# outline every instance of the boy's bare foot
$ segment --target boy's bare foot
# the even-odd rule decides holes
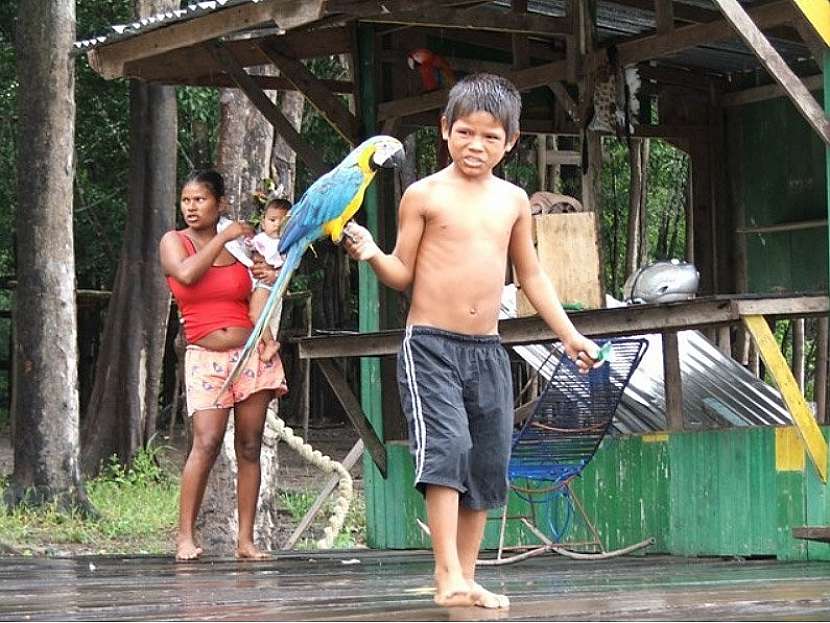
[[[269,340],[267,341],[263,341],[263,346],[261,350],[260,356],[260,360],[265,363],[270,362],[279,350],[281,344],[275,340]]]
[[[196,544],[192,538],[182,538],[177,539],[176,556],[176,561],[186,561],[198,559],[204,550]]]
[[[435,576],[436,588],[436,593],[434,597],[434,601],[438,606],[445,607],[469,607],[475,605],[475,597],[463,576],[456,577],[452,577],[436,572]]]
[[[266,553],[261,551],[252,543],[238,545],[236,551],[236,556],[238,559],[251,560],[263,560],[271,557]]]
[[[491,609],[508,609],[510,605],[509,599],[506,595],[494,593],[486,589],[474,581],[469,581],[470,591],[474,598],[474,605],[484,608]]]

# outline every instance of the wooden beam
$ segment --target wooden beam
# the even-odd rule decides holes
[[[663,331],[662,335],[664,382],[665,410],[667,430],[674,431],[682,431],[684,427],[684,420],[682,410],[682,389],[678,339],[676,331]]]
[[[378,469],[385,479],[387,475],[387,459],[386,448],[378,438],[362,409],[360,403],[335,365],[333,361],[327,360],[318,360],[317,364],[322,372],[349,419],[359,434]]]
[[[580,125],[579,111],[577,103],[568,92],[563,82],[558,81],[548,84],[548,88],[552,91],[556,99],[572,120],[576,125]]]
[[[328,169],[316,150],[309,145],[300,135],[280,110],[254,81],[250,75],[238,64],[233,56],[218,41],[204,46],[206,50],[235,82],[262,114],[273,125],[275,129],[306,164],[317,177],[324,174]]]
[[[471,1],[456,0],[327,0],[325,7],[325,13],[331,15],[340,14],[359,19],[364,22],[365,18],[404,11],[413,11],[430,10],[463,5],[469,5]]]
[[[800,434],[800,438],[823,483],[827,483],[827,469],[828,445],[813,415],[802,394],[765,318],[760,315],[748,315],[743,317],[743,322],[752,335],[769,372],[779,389],[789,412]]]
[[[739,234],[754,234],[773,233],[821,228],[827,227],[828,221],[825,217],[825,219],[815,219],[804,221],[789,222],[767,225],[763,225],[739,227],[735,231]]]
[[[801,317],[826,315],[830,310],[830,301],[827,296],[763,297],[707,297],[684,302],[667,304],[650,304],[573,312],[568,315],[579,331],[585,335],[609,337],[661,332],[665,330],[699,329],[703,327],[740,322],[742,310],[759,311],[777,317]],[[298,351],[301,358],[312,359],[351,356],[380,356],[397,354],[403,337],[403,330],[300,338]],[[556,336],[538,316],[499,321],[499,331],[504,345],[529,344],[556,340]]]
[[[803,527],[794,527],[791,529],[793,538],[797,539],[810,540],[827,543],[830,543],[830,526],[805,526]]]
[[[309,71],[303,63],[287,54],[280,45],[278,38],[271,38],[259,44],[264,53],[276,66],[280,70],[281,74],[291,82],[346,141],[354,146],[358,141],[359,124],[357,119],[341,101],[315,76]]]
[[[172,50],[200,44],[210,40],[267,23],[275,23],[284,30],[315,20],[321,15],[323,0],[264,0],[258,3],[248,3],[227,8],[215,10],[203,16],[179,22],[95,48],[89,52],[88,57],[91,67],[106,80],[124,76],[124,66],[127,62],[158,55]]]
[[[151,81],[159,84],[226,88],[239,88],[237,83],[228,75],[224,73],[216,73],[211,75],[190,78],[163,80],[155,80]],[[297,87],[285,77],[279,76],[266,76],[249,74],[255,84],[264,91],[298,91]],[[321,80],[322,84],[333,93],[352,94],[355,86],[351,81],[331,80]]]
[[[738,106],[784,96],[787,94],[784,90],[778,83],[767,85],[724,94],[721,99],[721,106]],[[803,85],[810,90],[818,90],[822,88],[824,78],[822,73],[802,78]]]
[[[793,72],[770,43],[753,20],[736,0],[714,0],[729,22],[773,78],[780,84],[800,113],[816,131],[825,143],[830,145],[830,125],[822,108],[797,76]]]
[[[581,152],[549,149],[545,152],[546,164],[551,166],[562,165],[573,165],[571,166],[581,165]]]
[[[445,105],[449,89],[443,89],[425,94],[381,103],[378,107],[378,120],[383,121],[389,118],[400,117],[441,108]],[[503,73],[506,78],[510,79],[519,90],[525,90],[546,85],[565,78],[566,64],[564,60],[534,67]]]
[[[199,45],[174,50],[162,54],[129,62],[124,65],[124,76],[171,84],[187,84],[187,80],[199,77],[208,77],[222,71],[210,55],[206,55]],[[351,48],[351,40],[350,31],[345,27],[330,27],[308,32],[291,31],[279,37],[281,45],[286,49],[286,53],[295,58],[310,58],[348,53]],[[234,56],[240,65],[246,68],[270,63],[258,45],[264,37],[224,40],[223,44]]]
[[[656,30],[658,34],[667,34],[674,30],[674,21],[673,0],[654,0]]]
[[[503,12],[484,7],[477,7],[462,10],[449,8],[431,8],[426,11],[409,10],[400,12],[391,12],[362,18],[361,21],[374,23],[399,24],[410,26],[423,26],[446,29],[467,29],[479,31],[492,31],[510,34],[527,34],[547,37],[570,34],[570,19],[534,14],[524,14],[509,12]]]
[[[710,23],[696,24],[675,28],[670,34],[658,34],[621,42],[617,45],[621,65],[628,65],[669,55],[699,45],[737,38],[728,20],[721,19]],[[749,13],[759,28],[766,28],[792,22],[794,14],[788,0],[780,0],[751,10]],[[607,55],[602,49],[595,56],[594,63],[604,63]]]

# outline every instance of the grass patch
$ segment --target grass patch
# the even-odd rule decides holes
[[[158,554],[172,552],[172,535],[176,525],[178,513],[179,484],[176,478],[158,466],[157,455],[159,449],[142,449],[128,468],[121,466],[114,457],[98,477],[85,483],[87,493],[92,503],[101,515],[99,519],[88,519],[78,513],[61,512],[51,505],[36,508],[22,505],[10,510],[0,504],[0,541],[24,553],[119,553],[130,554],[143,553]],[[0,488],[5,489],[5,482],[0,482]]]
[[[355,491],[342,529],[335,540],[334,549],[351,549],[365,546],[366,538],[366,513],[364,496]],[[295,524],[300,522],[314,503],[318,493],[310,490],[286,491],[279,494],[281,508],[286,510]],[[296,549],[317,549],[317,540],[323,536],[323,529],[327,524],[332,512],[333,497],[329,497],[323,509],[316,517],[310,528],[296,545]]]

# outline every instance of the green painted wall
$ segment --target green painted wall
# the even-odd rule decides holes
[[[781,559],[830,559],[830,546],[792,539],[791,527],[810,525],[830,525],[830,489],[819,481],[808,460],[796,469],[776,464],[776,428],[757,427],[736,429],[608,438],[573,487],[601,536],[606,549],[617,549],[654,536],[656,542],[647,552],[695,556],[776,556]],[[371,544],[378,548],[428,548],[429,542],[416,525],[416,518],[425,519],[423,500],[412,486],[413,474],[412,462],[405,442],[387,443],[390,471],[388,480],[375,479],[372,486],[384,486],[386,509],[369,521],[384,520],[384,529],[371,532],[386,537]],[[528,504],[512,494],[509,503],[509,516],[536,514],[534,523],[550,535],[545,518],[552,509],[537,505],[532,511]],[[506,534],[507,544],[527,544],[536,542],[516,520],[510,520]],[[493,512],[485,534],[485,549],[497,547],[500,511]],[[566,541],[584,541],[590,537],[586,525],[576,518]]]
[[[735,164],[729,174],[733,201],[739,203],[745,215],[746,226],[768,225],[825,218],[827,213],[827,181],[825,149],[821,140],[785,96],[728,110],[727,116],[727,146],[737,151],[737,157],[729,159]],[[746,235],[749,291],[756,292],[813,291],[827,289],[827,262],[815,260],[828,256],[827,229],[821,228],[761,234]]]

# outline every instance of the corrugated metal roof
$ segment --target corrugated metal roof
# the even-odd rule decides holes
[[[198,17],[214,11],[250,3],[257,3],[264,0],[204,0],[190,4],[184,8],[165,12],[133,22],[111,26],[109,31],[97,36],[76,42],[75,47],[80,51],[87,51],[92,48],[142,34],[157,28]],[[757,70],[760,66],[752,53],[739,41],[714,43],[689,49],[665,58],[679,65],[696,67],[724,74]],[[646,34],[655,31],[654,11],[615,4],[611,2],[599,2],[597,15],[598,33],[600,42]],[[792,61],[811,56],[809,49],[800,42],[771,38],[771,42],[785,60]],[[566,0],[529,0],[528,11],[551,16],[562,16],[566,14]],[[712,0],[675,0],[677,4],[682,4],[697,8],[711,10],[714,16],[718,11]],[[494,4],[508,8],[511,3],[507,0],[500,0]],[[744,4],[758,4],[745,1]]]
[[[264,0],[204,0],[190,4],[183,8],[163,12],[127,23],[110,25],[110,31],[88,39],[76,41],[74,45],[76,49],[87,50],[103,44],[108,44],[135,36],[159,28],[205,15],[214,11],[250,3],[258,3]]]
[[[701,429],[766,425],[783,425],[791,423],[791,419],[777,390],[763,382],[730,357],[724,355],[700,331],[678,331],[678,345],[680,352],[682,395],[682,412],[688,429]],[[634,373],[624,394],[613,424],[615,432],[626,434],[666,430],[662,338],[658,333],[642,336],[650,342],[644,358]],[[562,353],[558,345],[538,344],[512,347],[515,352],[548,379],[555,368],[556,356],[548,358],[551,352]],[[506,285],[502,298],[501,318],[515,317],[515,287]],[[624,305],[611,297],[607,297],[609,307]]]

